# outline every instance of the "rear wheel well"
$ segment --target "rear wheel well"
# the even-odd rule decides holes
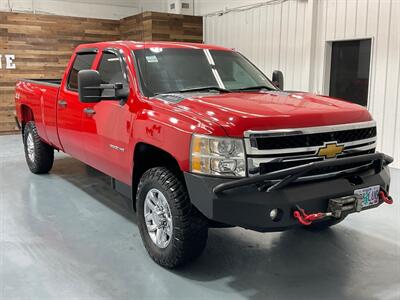
[[[182,181],[184,183],[183,173],[180,169],[179,164],[173,156],[167,152],[157,147],[144,143],[138,143],[135,148],[134,155],[133,174],[132,191],[133,207],[135,210],[136,204],[136,195],[139,182],[142,176],[145,172],[151,168],[158,167],[165,167],[176,174]]]
[[[25,126],[28,122],[33,121],[34,121],[34,115],[32,109],[28,106],[23,104],[20,109],[21,111],[21,130],[23,135],[25,127]]]

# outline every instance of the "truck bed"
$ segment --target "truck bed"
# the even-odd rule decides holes
[[[61,144],[58,137],[57,128],[57,105],[58,95],[61,85],[61,79],[20,79],[16,85],[16,107],[18,114],[18,119],[23,120],[22,115],[24,112],[25,107],[29,107],[34,117],[36,127],[39,134],[43,140],[57,149],[61,149]]]

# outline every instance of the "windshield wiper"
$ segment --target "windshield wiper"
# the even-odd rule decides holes
[[[201,87],[186,89],[178,90],[174,91],[170,91],[162,93],[158,93],[155,95],[160,95],[178,93],[194,92],[199,91],[211,91],[213,90],[218,91],[222,93],[231,93],[232,91],[222,88],[215,86],[208,86],[206,87]]]
[[[264,85],[259,85],[261,86],[254,86],[242,88],[237,89],[233,89],[233,91],[245,91],[260,90],[264,89],[272,91],[276,89],[274,89],[268,86]]]

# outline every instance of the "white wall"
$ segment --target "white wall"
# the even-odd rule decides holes
[[[130,0],[137,3],[138,1],[139,11],[143,12],[144,11],[166,12],[167,12],[167,6],[168,0]]]
[[[325,74],[330,70],[325,71],[325,54],[329,54],[329,48],[326,41],[362,38],[372,38],[372,55],[369,91],[369,103],[368,107],[378,124],[378,148],[384,152],[395,156],[396,166],[400,168],[400,34],[400,0],[365,0],[361,1],[349,0],[332,1],[331,0],[319,1],[318,10],[318,19],[315,45],[316,49],[314,77],[310,87],[312,91],[327,93],[329,77]]]
[[[395,157],[395,166],[400,167],[400,0],[293,0],[277,5],[260,7],[243,12],[234,12],[219,16],[206,16],[205,21],[205,42],[236,48],[252,60],[269,76],[274,69],[281,69],[285,74],[285,89],[304,90],[324,94],[328,94],[330,52],[329,41],[349,39],[372,38],[372,46],[369,95],[369,109],[378,123],[378,149]]]
[[[0,11],[31,12],[52,14],[59,15],[96,18],[111,19],[119,19],[139,13],[143,11],[166,11],[166,0],[114,0],[110,1],[106,0],[0,0]]]
[[[263,0],[212,0],[194,0],[194,4],[195,14],[200,16],[204,15],[218,11],[221,11],[226,9],[239,7],[245,5],[253,4],[263,2],[265,1]]]
[[[259,67],[269,75],[276,69],[282,70],[285,74],[286,86],[291,89],[302,90],[307,90],[309,85],[309,63],[305,63],[310,60],[310,36],[308,20],[310,19],[307,2],[289,1],[282,5],[266,6],[243,12],[233,12],[220,16],[206,16],[204,21],[206,42],[231,47],[237,49],[251,59]]]

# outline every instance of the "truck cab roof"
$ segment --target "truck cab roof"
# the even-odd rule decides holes
[[[112,42],[104,42],[87,44],[83,44],[77,47],[77,51],[86,48],[90,48],[97,47],[101,48],[114,47],[125,47],[129,48],[133,50],[145,49],[154,48],[178,48],[201,49],[219,50],[226,51],[232,51],[232,49],[214,45],[206,44],[195,43],[179,42],[152,41],[114,41]]]

